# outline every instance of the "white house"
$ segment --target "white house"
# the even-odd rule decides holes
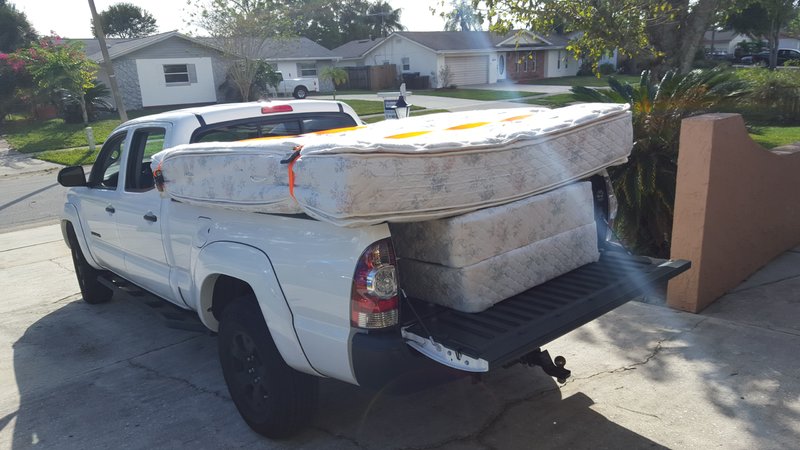
[[[567,37],[557,35],[543,36],[527,31],[509,33],[505,35],[482,31],[396,32],[384,39],[351,41],[331,51],[339,59],[338,66],[373,66],[387,64],[395,64],[401,73],[417,73],[421,76],[429,76],[433,87],[442,87],[446,84],[461,86],[494,83],[503,80],[525,80],[576,75],[580,64],[566,49]],[[450,70],[450,80],[441,79],[445,66]]]
[[[139,109],[143,107],[221,102],[229,100],[221,88],[225,80],[229,62],[211,39],[186,36],[174,31],[136,39],[108,39],[107,46],[126,109]],[[302,76],[315,76],[322,67],[333,64],[336,58],[329,50],[303,37],[273,41],[264,41],[260,57],[276,66],[287,77]],[[102,65],[103,58],[98,42],[93,40],[84,40],[85,50],[91,59]],[[108,86],[108,77],[102,67],[97,77]]]

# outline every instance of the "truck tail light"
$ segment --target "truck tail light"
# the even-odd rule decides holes
[[[387,328],[397,324],[399,315],[399,303],[395,255],[390,239],[386,238],[370,245],[361,255],[356,266],[351,293],[351,325],[356,328],[369,329]]]
[[[293,110],[292,106],[287,104],[280,104],[278,105],[274,105],[262,106],[261,111],[262,114],[282,113],[285,112],[292,112]]]

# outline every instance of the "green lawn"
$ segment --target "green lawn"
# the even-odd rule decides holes
[[[423,90],[415,91],[416,95],[421,95],[443,97],[464,99],[484,101],[493,101],[510,100],[539,95],[543,94],[534,92],[514,91],[487,90],[479,89],[438,89],[436,90]]]
[[[600,78],[593,76],[573,76],[571,77],[564,77],[540,79],[538,80],[527,82],[524,84],[535,85],[552,85],[575,86],[598,87],[603,87],[608,86],[607,75]],[[614,77],[620,81],[632,84],[638,84],[640,80],[640,76],[626,75],[614,75]]]
[[[53,119],[44,121],[20,120],[12,120],[4,123],[3,130],[6,139],[12,148],[22,153],[31,153],[58,149],[79,147],[87,145],[87,140],[83,124],[65,124],[62,119]],[[108,119],[95,122],[90,124],[94,131],[94,139],[97,144],[103,143],[110,133],[119,123],[119,119]]]
[[[766,126],[754,128],[750,135],[752,139],[764,147],[769,149],[783,145],[800,142],[800,127],[789,127]]]
[[[524,103],[543,106],[554,108],[562,107],[570,104],[576,102],[573,94],[567,93],[562,94],[556,94],[548,96],[522,100]]]

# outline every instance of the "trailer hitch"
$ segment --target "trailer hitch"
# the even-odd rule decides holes
[[[537,349],[529,353],[519,359],[520,363],[530,366],[540,366],[545,373],[555,378],[559,383],[564,384],[571,375],[571,371],[566,369],[565,370],[566,359],[562,356],[557,356],[552,360],[547,350]]]

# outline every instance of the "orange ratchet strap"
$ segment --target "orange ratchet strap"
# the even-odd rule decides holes
[[[298,145],[293,148],[293,152],[289,157],[285,159],[280,161],[281,164],[288,164],[288,178],[289,192],[291,197],[296,200],[294,195],[295,175],[293,169],[293,167],[296,161],[300,157],[303,146],[302,145]]]

